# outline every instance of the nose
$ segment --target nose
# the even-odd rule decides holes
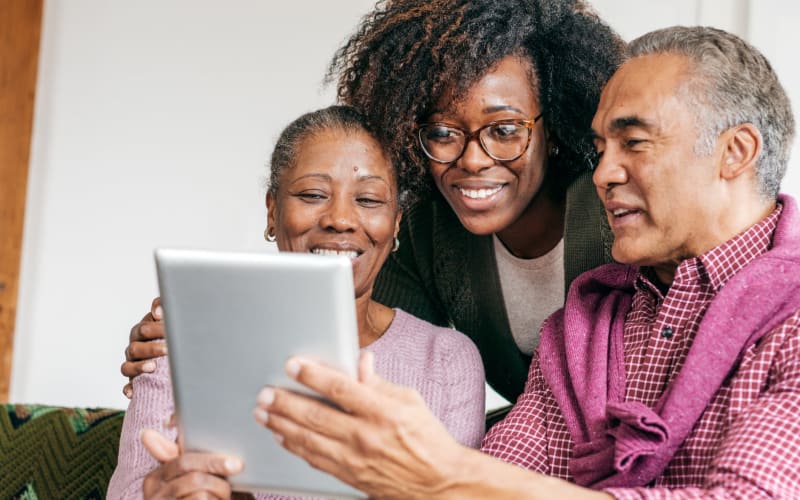
[[[486,168],[493,166],[495,162],[484,150],[477,137],[473,137],[467,144],[464,152],[457,162],[457,165],[462,169],[471,173],[477,173]]]
[[[338,232],[354,232],[358,226],[358,216],[355,207],[355,202],[340,196],[335,196],[330,199],[319,221],[322,228],[329,231]]]
[[[593,181],[599,193],[606,191],[617,185],[624,184],[628,181],[628,174],[620,155],[616,153],[612,147],[607,147],[600,158],[600,160],[593,174]]]

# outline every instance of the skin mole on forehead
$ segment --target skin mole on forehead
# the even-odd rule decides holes
[[[356,172],[359,170],[359,167],[354,165],[353,167],[353,171]]]

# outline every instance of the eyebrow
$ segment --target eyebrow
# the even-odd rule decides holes
[[[378,175],[372,174],[365,174],[367,175],[363,175],[359,176],[357,180],[360,182],[365,181],[375,180],[383,182],[387,184],[388,184],[387,180],[383,177]]]
[[[291,182],[293,183],[308,178],[318,178],[322,180],[328,181],[332,181],[332,177],[330,175],[321,173],[309,173],[296,178]]]
[[[329,174],[319,173],[310,173],[301,176],[293,180],[292,183],[295,183],[303,179],[312,178],[317,178],[326,181],[332,181],[333,179]],[[357,181],[362,182],[373,180],[380,181],[388,185],[389,183],[384,177],[374,174],[363,174],[358,176]]]
[[[638,116],[633,115],[631,116],[626,116],[613,119],[609,126],[609,133],[616,133],[629,128],[641,128],[647,130],[653,130],[656,126],[651,122]],[[592,128],[591,133],[591,139],[601,139],[604,138],[593,129]]]
[[[527,113],[525,113],[517,107],[509,105],[498,105],[494,106],[490,106],[483,109],[483,114],[489,114],[498,112],[503,111],[513,111],[523,115]]]
[[[512,111],[518,113],[522,115],[526,115],[526,113],[520,109],[514,106],[510,105],[496,105],[494,106],[490,106],[482,109],[482,114],[490,114],[499,112],[504,111]],[[448,113],[448,109],[433,109],[428,115],[440,114],[444,114]]]

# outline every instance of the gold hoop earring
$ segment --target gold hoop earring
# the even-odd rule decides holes
[[[269,227],[265,229],[264,234],[264,239],[268,242],[273,243],[276,241],[276,237],[273,232],[271,227]]]
[[[400,246],[400,242],[398,237],[396,235],[394,239],[394,244],[392,249],[392,253],[393,253],[397,252]]]

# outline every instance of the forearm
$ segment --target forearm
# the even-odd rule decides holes
[[[176,435],[175,429],[167,427],[166,423],[173,411],[172,396],[166,357],[156,361],[157,365],[155,372],[151,374],[143,374],[135,379],[135,392],[126,413],[121,434],[117,466],[111,479],[108,492],[109,498],[141,498],[141,487],[144,476],[158,466],[158,462],[146,451],[140,439],[140,432],[146,428],[154,429],[174,440]]]
[[[449,478],[438,491],[433,491],[429,498],[444,499],[527,499],[592,500],[612,499],[609,494],[580,487],[566,481],[543,475],[509,464],[477,451],[465,449],[459,459],[453,461],[452,470],[445,472]]]

